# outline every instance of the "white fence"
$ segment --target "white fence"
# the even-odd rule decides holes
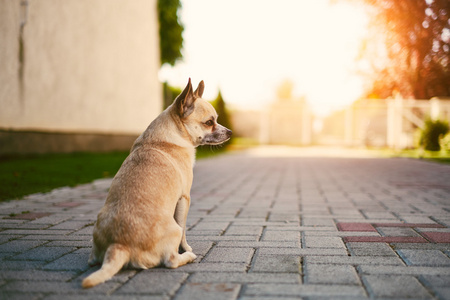
[[[428,100],[423,100],[394,98],[385,100],[379,99],[366,99],[357,101],[351,105],[336,112],[323,120],[323,130],[316,139],[320,144],[329,144],[355,146],[390,147],[390,148],[399,149],[411,148],[416,146],[420,131],[423,126],[424,122],[427,118],[450,121],[450,99],[435,98]]]
[[[425,118],[445,120],[450,121],[450,99],[445,99],[433,98],[429,100],[404,99],[397,97],[393,99],[381,100],[374,100],[370,99],[359,101],[348,107],[343,115],[344,139],[345,144],[351,146],[386,146],[396,149],[401,149],[414,147],[418,129],[423,128]]]

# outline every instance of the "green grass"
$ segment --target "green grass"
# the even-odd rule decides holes
[[[427,160],[434,161],[439,163],[450,164],[450,158],[446,157],[448,158],[427,158]]]
[[[227,151],[228,147],[226,146],[201,146],[197,148],[196,155],[196,160],[205,159],[203,158],[213,157],[223,153]]]
[[[0,159],[0,201],[11,199],[17,199],[29,194],[40,192],[47,192],[55,188],[63,186],[74,186],[80,184],[87,183],[99,178],[109,177],[114,176],[117,171],[128,154],[125,152],[116,152],[112,153],[84,153],[62,154],[50,154],[17,156],[4,158]]]
[[[450,164],[450,152],[444,151],[426,151],[419,149],[401,150],[397,150],[385,149],[383,150],[374,150],[382,157],[400,157],[409,158],[422,159],[441,163]]]
[[[14,156],[0,158],[0,201],[19,199],[26,195],[41,192],[48,192],[55,188],[65,186],[75,186],[80,184],[92,182],[93,180],[101,178],[113,177],[116,173],[129,152],[113,152],[111,153],[82,153],[60,154],[49,154]],[[218,154],[223,152],[225,148],[213,149],[207,148],[198,148],[197,155],[197,159],[200,159]]]

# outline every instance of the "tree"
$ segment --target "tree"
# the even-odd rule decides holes
[[[218,118],[218,123],[219,123],[224,126],[231,130],[232,130],[232,126],[230,116],[230,114],[226,106],[226,104],[223,98],[220,90],[219,90],[217,98],[211,102],[211,103],[215,109],[219,117]]]
[[[160,55],[161,65],[167,63],[173,66],[182,56],[181,50],[183,46],[183,39],[182,35],[184,28],[178,18],[178,10],[181,6],[180,0],[158,0],[157,6],[159,25],[160,47]]]
[[[181,88],[171,86],[166,82],[164,82],[163,85],[163,109],[165,109],[171,105],[174,101],[175,98],[180,94],[181,94],[182,90]]]
[[[380,98],[391,96],[394,91],[398,91],[401,95],[418,99],[427,99],[437,96],[450,96],[450,1],[446,0],[364,0],[367,5],[368,11],[371,17],[370,28],[370,38],[363,44],[361,56],[368,62],[370,67],[366,70],[371,82],[366,95],[373,95]]]

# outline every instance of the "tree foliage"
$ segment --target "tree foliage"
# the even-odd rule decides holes
[[[450,0],[364,0],[367,5],[369,14],[371,18],[370,27],[370,36],[362,46],[362,57],[371,63],[367,71],[371,80],[371,84],[367,93],[380,98],[385,98],[392,95],[392,92],[397,91],[403,96],[419,99],[427,99],[437,96],[450,96]]]
[[[181,94],[182,90],[181,88],[171,86],[166,82],[164,82],[163,85],[163,109],[165,109],[171,105],[174,101],[176,97],[180,94]]]
[[[232,131],[232,127],[230,114],[226,106],[226,104],[223,98],[220,89],[219,91],[216,99],[211,102],[211,103],[215,109],[219,117],[218,118],[218,123],[226,127]]]
[[[178,11],[181,6],[180,0],[158,0],[157,4],[159,25],[160,47],[160,53],[161,65],[167,63],[173,66],[177,60],[181,59],[182,55],[181,51],[183,46],[183,39],[182,35],[184,27],[179,20],[178,15]]]
[[[421,135],[420,143],[425,148],[423,149],[433,151],[438,151],[441,149],[440,142],[440,138],[444,137],[449,131],[449,126],[448,122],[438,120],[434,121],[429,119],[425,121],[424,130],[423,128]]]

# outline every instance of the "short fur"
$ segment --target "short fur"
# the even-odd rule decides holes
[[[193,167],[195,159],[195,147],[204,144],[221,144],[230,138],[231,131],[217,123],[217,114],[211,104],[201,98],[205,85],[202,80],[194,93],[190,79],[187,86],[171,105],[156,118],[135,142],[130,152],[113,180],[104,206],[99,213],[93,232],[93,247],[89,260],[90,265],[102,263],[102,268],[82,280],[83,288],[90,288],[111,278],[126,265],[138,268],[146,269],[161,265],[171,268],[176,268],[195,260],[196,256],[186,241],[186,220],[190,203],[190,193],[193,177]],[[179,255],[179,249],[185,252]]]

